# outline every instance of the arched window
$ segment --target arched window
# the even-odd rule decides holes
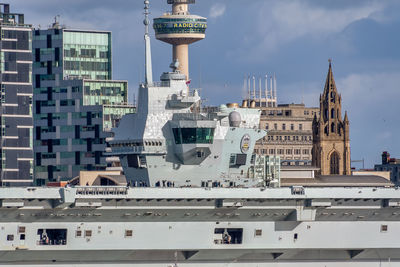
[[[331,110],[331,119],[334,119],[335,117],[335,110],[333,107]]]
[[[324,131],[325,134],[328,135],[329,135],[328,128],[328,126],[325,126]]]
[[[335,123],[332,123],[331,126],[331,133],[335,133],[336,132],[335,127]]]
[[[339,156],[337,152],[333,152],[331,155],[330,160],[330,175],[339,174]]]
[[[329,116],[328,111],[328,109],[324,109],[324,119],[326,119],[326,121],[329,117],[327,116]]]

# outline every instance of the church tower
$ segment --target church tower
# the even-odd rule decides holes
[[[332,71],[331,60],[329,60],[329,68],[323,93],[320,97],[320,117],[314,116],[313,127],[313,142],[312,157],[313,165],[320,168],[320,175],[351,175],[350,153],[349,122],[346,111],[343,120],[341,113],[341,96],[337,91]]]

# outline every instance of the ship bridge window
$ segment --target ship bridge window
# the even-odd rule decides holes
[[[214,129],[215,128],[172,128],[176,144],[213,144]]]
[[[214,235],[214,243],[217,244],[242,244],[243,234],[243,228],[215,228]]]
[[[38,229],[37,233],[39,237],[38,245],[66,245],[67,241],[67,229]]]

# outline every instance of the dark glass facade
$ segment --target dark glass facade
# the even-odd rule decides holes
[[[22,14],[9,13],[10,8],[8,4],[0,4],[1,9],[0,14],[0,29],[1,33],[0,46],[0,73],[1,77],[0,84],[0,104],[1,108],[0,119],[0,135],[1,173],[0,180],[2,186],[24,186],[31,185],[33,181],[33,166],[32,131],[33,127],[32,110],[32,84],[31,80],[32,68],[32,30],[31,25],[26,25]]]
[[[109,166],[104,153],[106,149],[106,139],[111,137],[111,128],[116,126],[123,115],[134,112],[133,106],[127,104],[127,94],[128,86],[126,81],[111,81],[111,32],[68,30],[56,26],[47,30],[35,30],[33,40],[34,61],[33,65],[34,93],[34,126],[35,176],[36,184],[41,185],[49,181],[60,180],[69,180],[79,175],[81,170],[104,170]]]

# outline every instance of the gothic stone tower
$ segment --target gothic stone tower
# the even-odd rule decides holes
[[[320,175],[351,175],[350,158],[349,120],[346,112],[343,120],[342,121],[341,108],[341,96],[337,91],[332,71],[331,61],[329,61],[329,69],[323,94],[320,97],[320,115],[318,120],[315,115],[313,123],[313,142],[312,157],[313,165],[320,168]]]

